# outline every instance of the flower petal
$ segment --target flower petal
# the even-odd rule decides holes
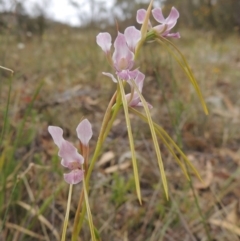
[[[159,34],[163,36],[168,37],[178,38],[181,36],[178,34],[169,34],[170,30],[175,26],[179,17],[179,13],[177,9],[173,7],[172,7],[171,11],[168,17],[165,19],[162,13],[162,12],[161,8],[156,8],[152,10],[153,17],[161,24],[154,27],[154,28],[157,32]]]
[[[137,93],[135,92],[134,91],[133,95],[130,93],[125,95],[126,99],[127,99],[128,103],[129,106],[134,107],[138,105],[141,100],[140,99]]]
[[[143,25],[142,26],[143,28],[145,18],[147,14],[147,11],[145,9],[141,9],[137,11],[137,16],[136,18],[138,23]],[[148,18],[148,23],[146,31],[152,28],[152,25],[149,19]],[[141,32],[140,30],[142,36],[143,33],[142,30]]]
[[[169,15],[166,19],[166,23],[169,24],[176,23],[178,18],[179,18],[180,15],[178,11],[175,7],[172,7]]]
[[[111,48],[112,43],[111,42],[112,38],[111,40],[111,35],[109,33],[105,32],[103,33],[99,33],[96,38],[96,41],[97,43],[102,49],[106,54],[108,54]]]
[[[130,78],[131,80],[131,75],[132,71],[127,70],[123,70],[121,71],[117,71],[116,73],[120,79],[128,81]]]
[[[143,107],[143,105],[141,101],[140,97],[139,97],[137,92],[133,92],[135,93],[131,96],[131,93],[125,95],[126,98],[128,102],[128,105],[132,107]],[[151,109],[153,108],[153,106],[147,102],[148,108]],[[131,101],[130,99],[131,97]]]
[[[135,106],[132,107],[143,107],[143,106],[142,102],[140,102]],[[147,102],[147,105],[150,110],[151,108],[152,110],[153,106]]]
[[[124,32],[124,35],[128,46],[131,51],[134,52],[135,50],[135,48],[138,42],[141,38],[141,34],[140,30],[137,29],[133,26],[129,26],[131,27],[126,28]]]
[[[161,8],[156,8],[152,10],[153,17],[154,17],[156,21],[162,24],[167,24],[168,26],[167,30],[169,30],[173,28],[176,25],[177,21],[178,17],[179,19],[179,14],[178,10],[174,7],[173,6],[168,17],[165,19],[162,13],[162,12]]]
[[[48,129],[48,131],[51,135],[55,144],[59,147],[57,148],[60,148],[61,144],[64,140],[63,135],[63,131],[60,127],[54,126],[49,126]]]
[[[136,19],[139,24],[142,24],[144,21],[146,14],[146,10],[144,9],[139,9],[137,12],[137,14]]]
[[[135,81],[138,87],[140,92],[142,92],[143,85],[145,77],[145,76],[142,72],[138,71],[138,75],[136,76]]]
[[[74,170],[73,169],[70,173],[64,174],[64,178],[67,183],[72,184],[77,184],[83,180],[84,176],[84,172],[82,170],[78,169]]]
[[[159,24],[161,25],[157,25],[153,27],[154,31],[155,29],[157,33],[161,35],[166,35],[166,31],[167,33],[170,31],[167,31],[168,27],[168,25],[166,24]]]
[[[137,69],[133,70],[135,71],[129,71],[129,80],[134,80],[139,89],[140,92],[142,92],[143,85],[144,81],[145,75]],[[133,87],[131,81],[128,81],[128,82],[133,89]]]
[[[93,134],[92,131],[92,127],[90,122],[86,119],[85,119],[83,120],[79,123],[79,124],[76,129],[77,134],[79,139],[83,145],[87,146]]]
[[[80,164],[83,164],[84,162],[84,158],[78,153],[76,148],[72,145],[73,144],[69,142],[65,140],[64,140],[61,145],[59,149],[58,155],[62,158],[61,164],[65,167],[70,168],[71,170],[72,166],[72,162],[76,162]]]
[[[129,79],[135,79],[137,76],[139,72],[139,71],[140,70],[136,69],[132,71],[129,71],[128,75],[129,73]]]
[[[127,43],[125,37],[122,33],[118,33],[118,35],[115,40],[114,45],[115,48],[112,59],[113,59],[114,64],[115,68],[119,71],[126,69],[131,69],[133,65],[134,55],[130,50],[127,45]]]
[[[162,13],[162,12],[161,8],[155,8],[152,10],[152,14],[156,21],[160,23],[165,23],[165,19]]]
[[[175,33],[169,33],[165,35],[168,37],[177,38],[181,38],[181,37],[179,32]]]

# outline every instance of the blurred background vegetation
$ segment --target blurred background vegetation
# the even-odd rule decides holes
[[[158,5],[162,7],[166,17],[173,5],[181,12],[181,16],[178,22],[178,26],[182,26],[193,29],[215,30],[219,33],[225,34],[234,31],[240,31],[240,0],[165,0],[161,1],[158,1]],[[114,0],[113,8],[109,11],[107,7],[106,1],[89,0],[88,3],[91,9],[87,12],[83,10],[84,5],[86,2],[81,3],[75,0],[69,0],[69,2],[79,13],[78,15],[81,22],[81,28],[107,28],[114,25],[116,20],[122,28],[136,23],[136,11],[141,8],[147,8],[148,2],[144,3],[140,1]],[[46,28],[52,25],[51,20],[46,15],[46,8],[45,4],[41,4],[41,0],[32,7],[31,17],[26,10],[26,1],[13,1],[11,8],[12,11],[7,10],[4,4],[5,0],[1,0],[0,3],[1,8],[0,21],[0,31],[2,32],[8,30],[18,35],[18,36],[36,34],[42,36]],[[48,1],[48,5],[52,1]]]

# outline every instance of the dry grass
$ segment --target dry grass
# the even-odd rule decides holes
[[[204,184],[192,179],[193,190],[171,156],[163,146],[162,153],[170,188],[170,201],[165,200],[148,127],[136,117],[132,116],[134,134],[139,162],[143,203],[142,207],[138,204],[135,189],[130,159],[126,128],[123,114],[119,115],[110,134],[105,143],[103,153],[107,153],[96,167],[92,176],[90,200],[95,225],[100,231],[102,240],[121,241],[134,240],[138,241],[175,240],[210,240],[229,241],[239,240],[240,233],[239,208],[240,123],[239,103],[240,77],[240,51],[239,36],[231,35],[222,40],[212,33],[181,31],[182,39],[175,42],[189,62],[202,90],[210,111],[209,116],[205,116],[198,100],[186,77],[164,49],[151,45],[145,46],[140,56],[139,65],[147,77],[145,83],[144,96],[155,107],[152,111],[153,119],[164,127],[183,149],[202,175]],[[23,49],[12,35],[0,35],[0,48],[1,64],[16,71],[13,79],[7,126],[1,147],[0,162],[1,177],[0,194],[0,211],[2,220],[10,201],[5,227],[0,235],[0,240],[57,240],[60,234],[66,207],[68,188],[62,178],[63,169],[57,156],[57,151],[47,131],[47,125],[52,124],[63,127],[67,138],[72,141],[76,140],[75,128],[84,115],[93,123],[94,135],[90,148],[94,148],[105,108],[115,88],[115,84],[100,73],[110,70],[100,49],[95,42],[96,32],[83,32],[67,29],[47,32],[42,41],[34,38],[25,42]],[[6,109],[9,75],[1,69],[0,116],[2,121]],[[73,202],[71,208],[69,234],[71,231],[73,218],[81,188],[81,184],[74,187]],[[86,224],[79,239],[85,241],[91,238]],[[37,95],[33,107],[29,108],[34,94],[41,84],[41,89]],[[197,198],[201,212],[197,208],[194,193]],[[16,175],[20,175],[19,182],[14,182]],[[1,130],[4,122],[0,121]]]

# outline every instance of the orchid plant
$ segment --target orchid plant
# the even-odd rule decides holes
[[[69,169],[70,173],[64,174],[64,180],[70,185],[67,211],[63,229],[62,240],[65,240],[70,205],[71,201],[72,186],[83,181],[83,189],[80,196],[78,206],[75,217],[72,236],[72,241],[76,241],[82,226],[87,211],[92,240],[100,240],[97,231],[93,224],[88,198],[89,182],[94,166],[100,154],[104,142],[120,109],[124,110],[125,117],[128,133],[129,142],[132,155],[132,162],[137,196],[141,205],[141,191],[136,156],[129,112],[132,112],[149,125],[165,194],[168,199],[168,187],[164,167],[158,142],[158,137],[174,157],[187,178],[189,178],[186,166],[189,166],[196,176],[201,179],[197,171],[185,155],[164,129],[152,120],[150,111],[152,107],[145,99],[142,94],[145,76],[140,70],[136,63],[138,54],[145,42],[155,42],[164,46],[167,51],[173,56],[186,74],[193,85],[199,97],[206,115],[207,109],[200,90],[196,81],[184,57],[178,49],[168,38],[181,38],[179,33],[171,33],[172,28],[176,25],[180,13],[173,7],[168,17],[164,18],[161,8],[156,8],[152,10],[153,1],[151,1],[147,10],[143,9],[138,10],[136,20],[142,25],[140,30],[133,26],[126,28],[123,34],[119,32],[113,44],[114,49],[112,53],[112,38],[110,34],[106,32],[97,34],[96,41],[105,54],[107,60],[113,69],[113,73],[102,72],[104,76],[110,77],[113,82],[116,83],[116,91],[113,95],[109,103],[104,116],[96,147],[89,163],[89,142],[92,136],[92,128],[90,122],[86,119],[82,120],[76,129],[80,143],[79,154],[77,148],[63,138],[63,130],[59,127],[49,125],[48,130],[59,150],[58,154],[61,159],[62,166]],[[153,28],[150,21],[151,12],[155,19],[159,24]],[[130,85],[131,93],[125,93],[125,87],[126,84]],[[143,108],[141,112],[137,109]]]

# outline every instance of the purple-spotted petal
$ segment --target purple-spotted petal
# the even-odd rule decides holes
[[[115,51],[114,51],[112,59],[113,59],[114,65],[117,71],[120,71],[126,69],[131,69],[131,68],[133,65],[134,55],[130,50],[127,45],[126,40],[124,35],[120,33],[119,32],[114,43]]]
[[[93,133],[92,132],[92,127],[90,122],[86,119],[82,120],[79,124],[76,129],[77,134],[79,139],[83,145],[87,146],[91,138]]]
[[[110,77],[113,81],[113,82],[117,83],[118,82],[116,78],[110,73],[104,72],[101,73],[104,75]]]
[[[108,54],[111,48],[112,43],[110,42],[112,41],[111,36],[109,33],[105,32],[103,33],[99,33],[96,38],[96,41],[97,43],[102,49],[106,54]]]
[[[60,148],[62,142],[64,141],[63,136],[63,131],[60,127],[54,126],[49,126],[48,129],[48,131],[51,135],[55,144],[59,147],[57,148]]]
[[[77,184],[82,181],[84,177],[84,173],[83,171],[79,169],[74,169],[76,170],[72,170],[70,173],[64,174],[64,178],[67,183],[72,184]]]
[[[131,51],[134,52],[135,50],[135,48],[138,42],[141,38],[141,34],[140,30],[137,29],[133,26],[126,28],[124,32],[124,35],[128,46]]]
[[[72,162],[76,162],[80,164],[83,164],[84,162],[84,158],[78,153],[76,148],[72,145],[73,144],[69,142],[65,140],[64,140],[61,145],[59,149],[58,155],[62,158],[61,164],[65,167],[72,169],[71,168],[71,164]]]
[[[139,24],[143,24],[146,14],[146,10],[144,9],[139,9],[137,12],[137,14],[136,19]]]

